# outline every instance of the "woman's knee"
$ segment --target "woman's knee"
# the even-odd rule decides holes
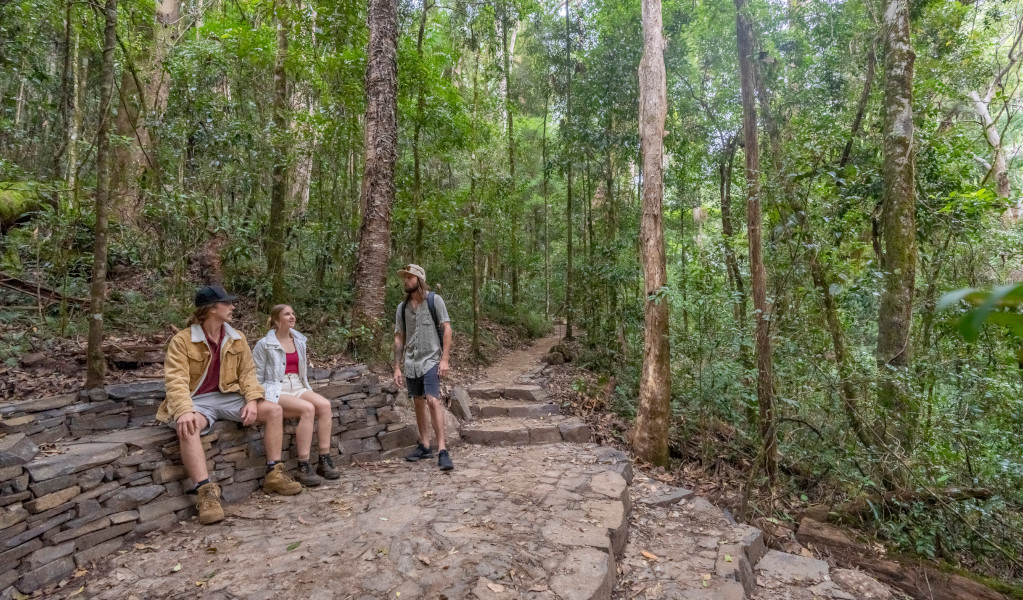
[[[283,410],[279,404],[270,402],[261,402],[259,406],[259,413],[262,421],[275,420],[279,420],[283,418]]]

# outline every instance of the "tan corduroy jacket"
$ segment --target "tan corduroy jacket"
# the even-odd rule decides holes
[[[199,388],[206,376],[210,362],[211,351],[201,325],[195,324],[188,329],[179,331],[169,342],[164,365],[165,375],[166,398],[160,406],[156,418],[162,422],[172,421],[193,409],[191,396]],[[241,393],[247,400],[259,400],[264,398],[264,390],[257,380],[252,355],[244,335],[225,323],[225,334],[221,349],[219,390],[226,393],[234,392]]]

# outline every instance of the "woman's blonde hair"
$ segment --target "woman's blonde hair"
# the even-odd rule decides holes
[[[267,326],[270,329],[277,330],[277,322],[285,308],[294,308],[287,304],[279,304],[272,307],[270,311]]]
[[[216,306],[216,302],[212,304],[208,304],[195,308],[193,313],[186,322],[186,327],[189,327],[194,324],[202,325],[203,323]]]

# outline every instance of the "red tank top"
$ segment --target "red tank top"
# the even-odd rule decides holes
[[[286,374],[299,374],[299,359],[297,351],[290,353],[286,353]]]

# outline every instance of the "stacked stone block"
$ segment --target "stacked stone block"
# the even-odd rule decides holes
[[[164,530],[193,515],[195,498],[185,492],[193,487],[180,462],[180,450],[173,430],[153,420],[164,393],[162,381],[145,381],[108,387],[105,394],[56,396],[11,403],[0,408],[0,597],[13,586],[26,595],[59,581],[149,532]],[[417,437],[414,428],[402,423],[394,406],[396,388],[359,366],[336,371],[313,370],[314,388],[331,401],[333,412],[333,447],[339,451],[341,464],[361,463],[400,457],[414,447]],[[202,441],[212,479],[220,484],[227,503],[239,502],[260,487],[265,471],[265,451],[260,430],[220,421]],[[292,444],[297,421],[285,421],[284,458],[289,469],[296,466]]]

